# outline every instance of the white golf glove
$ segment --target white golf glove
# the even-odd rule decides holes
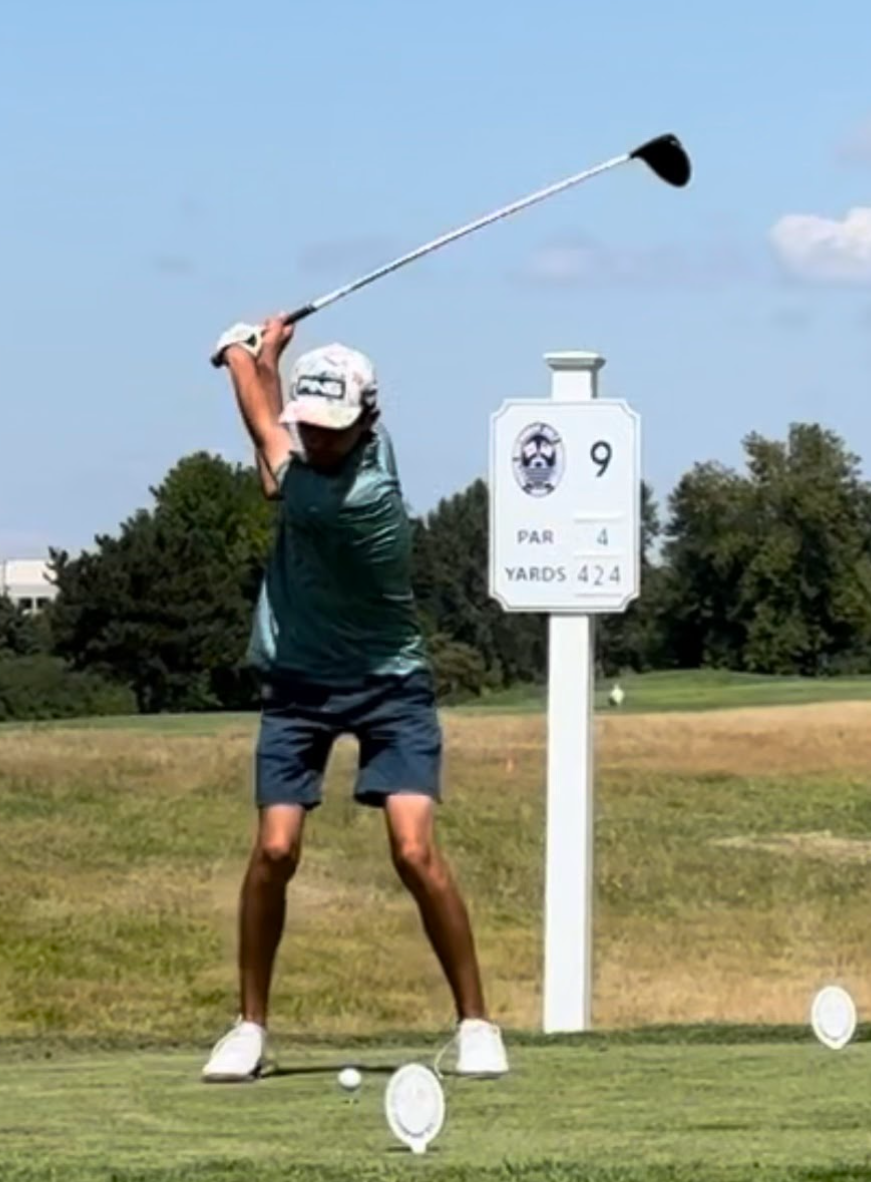
[[[255,358],[259,355],[262,341],[262,330],[257,326],[240,322],[233,325],[220,336],[217,343],[211,359],[214,365],[219,366],[223,363],[225,349],[232,345],[240,345]]]

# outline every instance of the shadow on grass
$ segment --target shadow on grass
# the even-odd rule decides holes
[[[599,1050],[628,1045],[725,1045],[811,1043],[816,1041],[808,1023],[788,1025],[702,1023],[698,1024],[651,1025],[637,1028],[603,1029],[571,1034],[544,1034],[538,1031],[504,1028],[506,1042],[517,1047],[579,1046]],[[206,1054],[209,1040],[185,1041],[157,1036],[143,1038],[120,1035],[74,1036],[45,1035],[41,1036],[0,1038],[0,1058],[27,1060],[49,1060],[63,1056],[138,1052]],[[366,1035],[321,1035],[280,1033],[276,1039],[280,1054],[291,1056],[294,1048],[321,1048],[343,1054],[342,1064],[306,1065],[281,1069],[293,1074],[336,1072],[342,1066],[356,1066],[364,1070],[354,1053],[401,1047],[404,1054],[413,1052],[420,1055],[445,1043],[445,1032],[401,1031],[392,1030]],[[871,1022],[859,1022],[852,1043],[871,1042]],[[377,1064],[364,1069],[375,1072],[388,1072],[396,1068]]]
[[[276,1066],[263,1073],[261,1077],[261,1082],[267,1082],[272,1079],[286,1077],[317,1075],[328,1075],[335,1076],[341,1068],[333,1063],[328,1065],[324,1064],[312,1064],[296,1066]],[[391,1075],[400,1068],[401,1063],[387,1064],[368,1064],[358,1061],[349,1060],[341,1067],[354,1067],[364,1075]]]

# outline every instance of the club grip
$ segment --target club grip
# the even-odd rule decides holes
[[[317,305],[313,303],[309,303],[298,308],[288,313],[284,317],[284,323],[288,325],[294,324],[314,313],[318,310]]]
[[[314,313],[319,310],[319,303],[310,303],[285,314],[283,321],[287,326],[292,325]],[[223,351],[220,353],[214,353],[210,359],[213,366],[219,369],[223,364]]]

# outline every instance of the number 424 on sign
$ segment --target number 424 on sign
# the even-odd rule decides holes
[[[609,567],[599,564],[584,564],[579,570],[577,578],[579,582],[593,586],[600,587],[608,583],[619,584],[621,580],[621,574],[619,564]]]

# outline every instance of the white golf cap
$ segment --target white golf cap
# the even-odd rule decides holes
[[[294,362],[289,379],[289,399],[281,415],[281,422],[307,423],[335,430],[346,429],[355,423],[364,409],[374,406],[377,398],[377,377],[371,360],[363,354],[341,344],[336,343],[304,353]]]

